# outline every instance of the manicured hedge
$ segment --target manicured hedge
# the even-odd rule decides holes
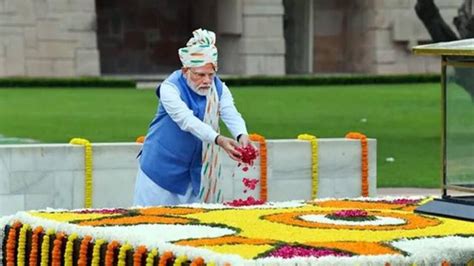
[[[77,87],[85,88],[90,87],[113,88],[135,88],[135,81],[131,80],[123,79],[116,79],[94,78],[40,78],[18,77],[11,78],[0,78],[0,88],[23,87],[49,87],[54,88]]]
[[[226,83],[227,85],[238,86],[254,86],[258,85],[267,86],[306,85],[332,85],[355,84],[381,84],[404,83],[423,83],[440,82],[440,75],[436,74],[421,74],[411,75],[406,75],[345,75],[323,76],[279,76],[273,77],[267,76],[239,77],[231,76],[222,78]]]
[[[282,76],[254,76],[248,77],[223,75],[221,78],[230,86],[276,86],[299,85],[332,85],[355,84],[370,84],[417,83],[440,82],[440,75],[434,74],[408,74],[406,75],[342,75],[320,76],[313,75],[297,76],[292,75]],[[85,88],[90,87],[113,88],[135,88],[136,81],[129,79],[86,78],[46,78],[14,77],[12,78],[0,78],[0,88],[23,87],[47,87],[54,88],[77,87]]]

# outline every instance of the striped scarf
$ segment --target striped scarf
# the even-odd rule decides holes
[[[203,142],[202,157],[201,184],[199,192],[199,197],[201,202],[210,203],[218,203],[223,201],[223,198],[221,186],[221,164],[219,158],[220,146],[213,143],[209,143]],[[209,125],[217,132],[219,132],[219,102],[217,91],[214,84],[209,90],[204,118],[204,123]]]

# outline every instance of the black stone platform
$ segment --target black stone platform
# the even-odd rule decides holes
[[[474,197],[446,197],[439,199],[435,199],[417,208],[414,212],[433,215],[465,220],[474,221]]]

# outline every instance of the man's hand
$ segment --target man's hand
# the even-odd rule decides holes
[[[219,135],[216,140],[216,143],[226,151],[230,158],[236,161],[240,161],[241,154],[235,148],[239,146],[239,143],[232,139],[221,135]]]
[[[245,147],[251,144],[250,140],[248,135],[244,134],[242,134],[242,136],[241,134],[239,138],[239,142],[241,146],[241,147]]]
[[[239,143],[242,148],[246,147],[250,145],[251,146],[256,150],[256,148],[252,143],[250,140],[249,136],[245,134],[241,134],[243,135],[240,135],[239,139]]]

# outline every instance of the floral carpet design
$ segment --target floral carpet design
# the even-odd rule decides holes
[[[308,263],[312,265],[343,265],[366,264],[397,265],[401,264],[434,265],[467,264],[474,260],[474,222],[423,215],[413,212],[417,206],[431,200],[423,198],[359,198],[355,199],[330,199],[305,202],[301,201],[270,203],[254,206],[235,207],[217,204],[196,204],[184,206],[119,209],[91,209],[68,211],[56,210],[21,212],[13,216],[0,219],[0,224],[3,228],[0,234],[2,245],[0,256],[5,264],[31,260],[71,262],[76,260],[95,261],[96,265],[117,262],[121,265],[132,265],[136,263],[151,265],[274,265],[289,263]]]

